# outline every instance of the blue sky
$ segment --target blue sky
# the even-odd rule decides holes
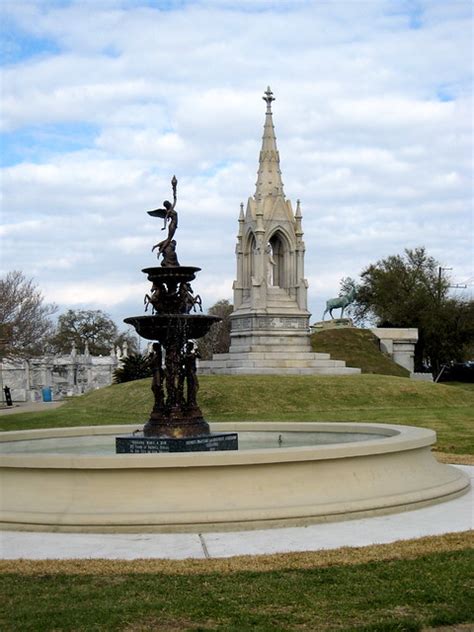
[[[204,268],[194,285],[208,307],[219,298],[230,298],[235,271],[234,250],[239,204],[253,194],[264,114],[263,92],[269,83],[277,97],[273,110],[286,195],[294,203],[301,198],[306,247],[306,269],[313,320],[319,320],[326,298],[337,294],[341,277],[355,276],[376,260],[422,244],[444,267],[452,267],[453,282],[461,283],[473,278],[472,171],[472,7],[470,2],[365,0],[272,2],[259,0],[245,1],[153,2],[107,0],[57,1],[3,0],[1,59],[2,67],[2,274],[15,268],[34,278],[46,297],[64,309],[82,307],[105,310],[118,320],[141,311],[142,297],[147,288],[139,270],[156,262],[150,251],[158,228],[145,213],[169,195],[169,181],[174,172],[179,177],[180,260]]]

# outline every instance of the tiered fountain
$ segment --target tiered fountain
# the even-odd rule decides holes
[[[144,425],[143,432],[116,438],[116,453],[171,452],[234,450],[238,448],[237,433],[211,433],[197,402],[198,381],[196,371],[197,352],[193,341],[205,335],[220,318],[195,312],[198,305],[202,312],[201,297],[194,295],[191,284],[200,268],[180,265],[177,256],[174,236],[178,225],[177,203],[177,178],[172,176],[173,203],[165,201],[162,208],[147,212],[150,216],[162,218],[164,222],[163,230],[168,228],[167,238],[154,245],[152,251],[156,249],[162,266],[142,269],[152,284],[151,293],[145,295],[145,312],[151,304],[152,314],[127,318],[125,322],[132,325],[140,336],[148,340],[154,341],[151,362],[153,370],[152,387],[154,402],[149,421]]]

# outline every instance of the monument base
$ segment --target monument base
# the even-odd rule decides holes
[[[220,451],[227,450],[238,450],[238,433],[217,433],[201,436],[190,436],[178,438],[171,437],[146,436],[142,433],[137,433],[132,435],[116,436],[116,454],[125,454],[160,453],[183,452]]]

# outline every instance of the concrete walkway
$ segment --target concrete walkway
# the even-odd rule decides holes
[[[179,559],[192,558],[217,558],[247,555],[310,551],[338,548],[342,546],[362,546],[468,530],[474,528],[474,501],[473,496],[474,466],[457,466],[471,477],[471,490],[467,494],[447,502],[397,514],[300,527],[200,534],[96,534],[74,533],[0,532],[0,557],[4,559],[68,559],[99,558],[127,560],[145,558]]]

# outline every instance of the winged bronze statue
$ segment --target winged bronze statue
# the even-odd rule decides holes
[[[166,199],[163,203],[164,208],[156,209],[148,212],[149,216],[164,218],[164,224],[162,230],[165,230],[168,224],[168,234],[166,239],[154,245],[151,252],[158,248],[158,257],[167,251],[174,240],[173,239],[175,233],[178,226],[178,215],[175,209],[177,198],[177,180],[175,175],[171,181],[173,193],[173,204]]]

